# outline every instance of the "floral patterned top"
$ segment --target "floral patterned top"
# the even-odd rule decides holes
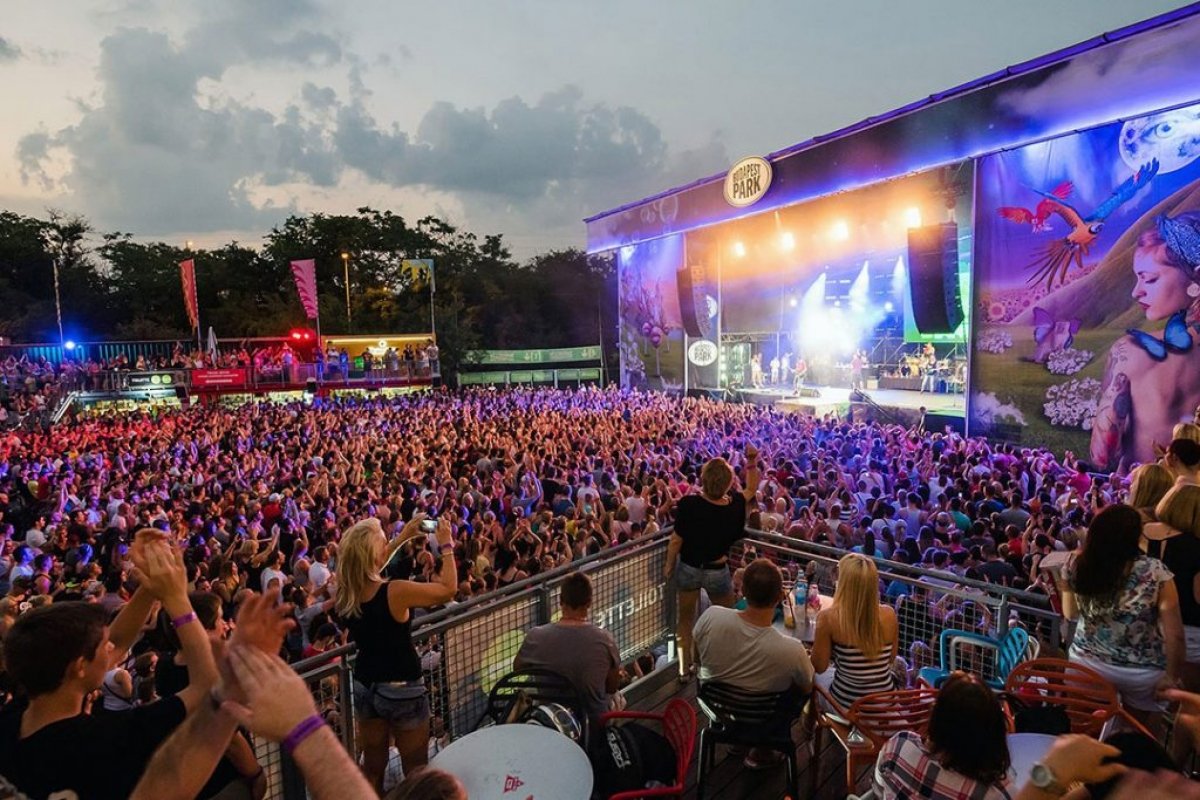
[[[1080,613],[1080,622],[1071,646],[1071,654],[1094,658],[1112,665],[1162,669],[1166,667],[1164,641],[1158,625],[1158,601],[1160,585],[1173,579],[1173,574],[1160,560],[1143,555],[1135,559],[1125,586],[1114,604],[1077,596]],[[1076,563],[1072,560],[1067,571],[1067,583],[1074,588]]]

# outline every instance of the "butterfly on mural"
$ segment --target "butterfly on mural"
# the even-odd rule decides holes
[[[1082,323],[1079,318],[1065,319],[1055,319],[1047,310],[1036,306],[1033,310],[1034,324],[1034,337],[1037,347],[1033,360],[1036,363],[1045,363],[1050,354],[1071,347],[1075,336],[1079,331]]]
[[[1161,339],[1147,332],[1135,329],[1126,330],[1134,342],[1146,352],[1153,360],[1161,362],[1171,353],[1187,353],[1192,349],[1194,342],[1186,321],[1187,309],[1182,309],[1173,314],[1168,320]]]
[[[1050,230],[1049,219],[1054,210],[1050,199],[1042,199],[1033,210],[1021,207],[1007,206],[998,209],[999,215],[1007,220],[1020,224],[1030,224],[1034,233],[1038,233]],[[1066,200],[1073,191],[1073,184],[1069,181],[1063,181],[1049,193],[1060,200]]]
[[[1055,214],[1072,228],[1065,237],[1054,241],[1041,251],[1029,268],[1034,271],[1027,283],[1034,284],[1045,280],[1047,291],[1063,284],[1072,265],[1082,269],[1083,260],[1103,230],[1105,220],[1139,191],[1149,184],[1159,171],[1159,161],[1153,159],[1137,170],[1134,175],[1119,185],[1107,199],[1086,216],[1053,192],[1036,191],[1044,197],[1050,208],[1050,213]]]

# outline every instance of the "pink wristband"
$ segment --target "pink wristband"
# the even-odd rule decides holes
[[[171,621],[172,626],[176,629],[183,628],[181,627],[199,619],[194,611],[191,611],[183,615],[173,618]]]
[[[281,745],[288,755],[292,755],[297,747],[306,739],[316,731],[325,726],[325,721],[319,714],[314,714],[296,725],[286,737],[282,740]]]

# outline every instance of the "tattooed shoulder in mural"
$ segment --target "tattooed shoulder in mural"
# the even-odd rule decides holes
[[[1124,442],[1131,429],[1131,402],[1129,374],[1129,363],[1133,350],[1131,341],[1127,337],[1118,341],[1111,349],[1106,367],[1096,414],[1093,424],[1090,451],[1091,458],[1099,468],[1112,467],[1120,460]]]

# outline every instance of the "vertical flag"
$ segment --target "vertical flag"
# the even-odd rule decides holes
[[[419,286],[427,281],[431,292],[435,291],[433,259],[409,259],[402,261],[402,269],[410,275],[414,285]]]
[[[193,259],[189,259],[180,263],[182,288],[185,306],[192,328],[198,328],[199,323],[198,308],[195,274],[195,264]]]
[[[315,319],[318,315],[318,304],[315,273],[315,260],[309,259],[289,262],[301,302],[309,319]]]

